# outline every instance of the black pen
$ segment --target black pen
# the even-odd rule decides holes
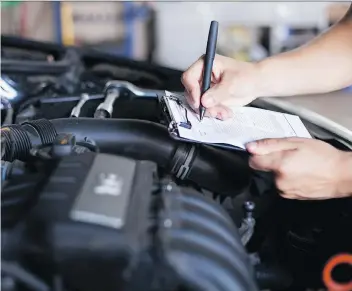
[[[212,72],[213,62],[215,57],[218,31],[218,22],[216,21],[212,21],[210,26],[207,43],[206,52],[204,59],[203,81],[202,85],[201,96],[210,88],[211,82]],[[200,120],[202,120],[204,116],[206,108],[203,106],[200,101]]]

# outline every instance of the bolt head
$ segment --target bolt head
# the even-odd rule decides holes
[[[250,212],[254,210],[255,208],[255,203],[251,201],[246,201],[244,204],[244,206],[245,210]]]

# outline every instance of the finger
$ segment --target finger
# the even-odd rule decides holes
[[[224,108],[220,106],[214,106],[216,107],[209,108],[205,111],[208,112],[210,117],[216,118],[219,119],[223,119],[223,115],[226,115]]]
[[[302,197],[295,195],[287,193],[279,192],[281,193],[279,193],[281,197],[285,199],[296,200],[305,200],[303,199],[302,198]]]
[[[219,83],[216,84],[206,91],[201,98],[201,103],[204,107],[208,108],[213,107],[219,105],[224,101],[226,101],[226,99],[231,99],[232,95],[232,77],[231,79],[229,75],[224,75]]]
[[[308,200],[310,199],[296,194],[294,189],[292,189],[292,185],[293,187],[297,184],[295,182],[286,177],[284,178],[277,175],[275,182],[278,193],[281,197],[285,199],[298,200]]]
[[[312,200],[324,200],[327,198],[321,198],[315,197],[311,198],[303,196],[297,195],[298,194],[284,193],[279,193],[282,198],[292,200],[299,200],[303,201]]]
[[[181,81],[185,88],[185,89],[188,93],[188,101],[193,107],[198,108],[200,103],[200,97],[201,93],[200,86],[200,82],[202,75],[203,67],[204,65],[203,56],[202,56],[187,69],[182,75]]]
[[[185,90],[184,95],[188,104],[192,110],[197,111],[197,109],[200,107],[195,107],[195,105],[192,98],[191,98],[190,94],[186,91]]]
[[[208,116],[219,119],[221,120],[225,120],[232,117],[233,115],[232,110],[225,106],[220,105],[206,109],[206,116]],[[208,115],[207,114],[208,112]]]
[[[214,118],[216,118],[218,114],[219,110],[217,107],[212,107],[214,108],[206,109],[204,116]],[[199,113],[198,110],[197,112]]]
[[[231,109],[228,107],[223,105],[219,105],[218,108],[218,114],[217,118],[221,120],[226,120],[233,117],[233,113]]]
[[[241,107],[250,103],[253,99],[245,95],[241,96],[243,94],[238,94],[238,87],[235,86],[234,79],[233,75],[229,74],[225,74],[221,76],[221,80],[216,84],[209,89],[206,93],[201,96],[201,102],[203,106],[207,108],[215,106],[220,104],[222,105],[234,107]]]
[[[216,118],[219,112],[219,108],[217,106],[215,107],[214,107],[206,109],[206,111],[205,115],[209,117]]]
[[[270,139],[264,139],[248,143],[246,146],[246,148],[250,153],[258,155],[265,155],[276,152],[281,151],[289,150],[293,150],[298,148],[300,144],[300,139],[294,138],[274,138]]]
[[[281,164],[283,161],[283,152],[275,152],[275,153],[264,155],[252,156],[249,161],[249,166],[254,169],[256,170],[268,172],[271,171],[275,172],[279,171]]]
[[[275,182],[277,191],[280,196],[285,199],[298,199],[298,196],[294,194],[292,194],[288,191],[286,186],[287,184],[287,180],[279,177],[276,177]]]

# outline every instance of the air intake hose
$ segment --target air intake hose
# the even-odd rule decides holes
[[[53,141],[56,133],[70,133],[75,135],[77,141],[82,141],[86,138],[93,140],[98,146],[101,152],[121,155],[141,160],[150,160],[156,162],[160,168],[171,171],[177,178],[193,181],[204,188],[223,195],[232,196],[239,194],[248,186],[250,178],[250,171],[246,159],[230,152],[217,149],[213,147],[175,141],[169,135],[166,128],[159,124],[147,121],[123,119],[104,119],[78,118],[72,119],[65,118],[48,121],[43,119],[25,123],[20,126],[22,135],[27,132],[21,139],[6,143],[7,145],[5,155],[8,160],[21,157],[28,153],[32,144],[40,142],[46,144]],[[18,143],[22,147],[16,146]]]

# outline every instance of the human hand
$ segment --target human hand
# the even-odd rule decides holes
[[[340,151],[328,144],[318,140],[302,138],[285,138],[283,139],[266,139],[247,144],[247,150],[253,154],[249,163],[253,169],[264,171],[272,171],[275,175],[276,185],[282,196],[289,199],[308,200],[320,200],[334,198],[347,197],[352,194],[352,153]]]
[[[257,80],[256,73],[257,72],[256,65],[253,63],[238,61],[224,56],[216,55],[213,64],[213,68],[211,80],[211,86],[209,90],[201,96],[202,77],[204,64],[203,57],[200,58],[185,71],[182,76],[182,82],[185,88],[188,103],[195,109],[199,108],[200,102],[206,109],[206,114],[221,119],[226,119],[232,116],[232,112],[229,106],[242,106],[247,104],[254,100],[258,95],[256,92],[256,84]]]

